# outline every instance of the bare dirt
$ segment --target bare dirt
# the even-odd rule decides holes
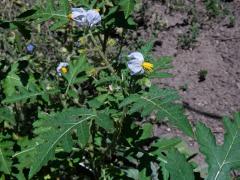
[[[173,64],[174,68],[169,71],[176,76],[174,78],[156,80],[155,83],[163,87],[173,87],[177,89],[182,97],[182,102],[184,105],[188,118],[194,126],[199,121],[203,122],[210,128],[216,137],[217,143],[222,144],[223,140],[224,129],[220,119],[225,116],[230,116],[235,112],[240,111],[240,0],[223,3],[235,17],[235,26],[229,27],[227,17],[215,18],[210,19],[206,14],[202,1],[196,2],[197,15],[200,25],[200,32],[194,47],[185,50],[179,47],[178,40],[180,35],[186,33],[190,25],[187,21],[192,17],[185,11],[178,11],[170,12],[166,4],[159,2],[146,1],[144,5],[145,12],[141,17],[143,18],[142,22],[143,26],[139,27],[140,31],[138,34],[144,39],[147,40],[151,38],[153,33],[157,33],[155,41],[154,54],[157,56],[174,56]],[[166,125],[162,125],[155,128],[155,135],[160,136],[181,136],[186,140],[193,151],[198,152],[198,147],[194,140],[186,137],[179,131]],[[199,73],[202,69],[207,71],[206,79],[200,82],[199,77]],[[197,156],[196,160],[203,168],[206,166],[202,156]],[[153,26],[157,20],[161,24],[165,24],[164,28],[157,29]]]

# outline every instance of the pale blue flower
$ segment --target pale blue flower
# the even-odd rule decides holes
[[[82,8],[72,8],[72,12],[69,16],[69,18],[75,21],[76,22],[78,26],[83,27],[87,26],[88,24],[86,16],[87,15],[87,11]]]
[[[86,16],[89,27],[92,27],[98,24],[101,20],[101,16],[97,10],[88,10]]]
[[[36,47],[33,43],[29,43],[26,47],[26,49],[27,53],[32,54],[34,51]]]
[[[142,54],[139,52],[132,52],[132,53],[128,55],[128,57],[130,60],[128,62],[128,68],[130,69],[131,73],[131,75],[135,75],[142,74],[146,71],[151,72],[153,69],[153,64],[152,64],[148,62],[144,62],[144,58]]]
[[[68,71],[67,67],[69,64],[65,62],[60,62],[56,70],[57,70],[58,75],[61,76],[63,75],[61,74],[66,74]]]
[[[98,24],[101,20],[101,16],[98,11],[98,10],[86,10],[82,8],[72,8],[72,12],[69,16],[69,18],[75,21],[79,27],[86,28],[90,27],[90,28]]]

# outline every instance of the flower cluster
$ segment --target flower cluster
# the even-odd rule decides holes
[[[134,52],[130,54],[129,53],[128,57],[130,60],[128,62],[128,68],[130,69],[131,73],[131,75],[137,75],[142,74],[146,71],[148,72],[152,72],[153,70],[153,64],[148,62],[144,61],[144,59],[143,55],[139,52]],[[57,72],[59,76],[62,76],[62,74],[66,74],[68,72],[68,68],[67,70],[68,63],[64,62],[62,62],[58,65],[57,70]]]
[[[101,16],[98,11],[99,10],[86,10],[82,8],[72,8],[72,12],[69,16],[69,18],[75,21],[79,27],[86,28],[92,27],[96,25],[101,22]]]
[[[92,10],[94,9],[88,10],[86,10],[82,8],[72,8],[72,12],[69,16],[69,18],[75,21],[79,27],[84,28],[91,28],[101,22],[101,15],[100,15],[98,10]],[[130,59],[128,63],[128,68],[130,69],[131,73],[131,75],[138,75],[142,74],[146,71],[148,72],[152,72],[153,70],[153,64],[150,63],[145,61],[143,55],[139,52],[133,52],[127,56]],[[64,63],[62,62],[58,65],[57,70],[57,72],[59,76],[68,72],[67,65],[68,67],[68,63]]]

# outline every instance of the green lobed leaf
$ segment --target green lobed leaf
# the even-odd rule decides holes
[[[149,75],[149,78],[152,78],[150,79],[155,78],[171,78],[174,76],[172,74],[165,72],[161,72],[155,71]]]
[[[143,132],[140,138],[139,139],[139,140],[143,140],[149,138],[151,138],[153,135],[153,125],[150,123],[145,123],[141,126],[143,131]]]
[[[181,139],[179,138],[160,138],[154,145],[154,147],[157,147],[157,150],[153,152],[153,154],[157,154],[156,155],[163,151],[167,151],[171,149],[180,143],[181,143]]]
[[[162,162],[160,162],[161,172],[162,172],[163,180],[169,180],[170,175],[167,169],[166,168],[166,163]]]
[[[30,92],[26,91],[22,91],[22,93],[20,94],[15,94],[9,97],[5,98],[2,102],[3,103],[9,104],[10,103],[15,103],[20,101],[24,101],[30,99],[35,98],[39,96],[43,96],[41,97],[48,96],[50,94],[54,94],[60,91],[56,90],[52,90],[48,91],[42,90],[40,91]]]
[[[159,70],[164,69],[168,69],[172,68],[172,67],[171,63],[173,59],[172,57],[164,56],[160,58],[153,62],[154,66],[154,69]]]
[[[126,19],[130,16],[134,9],[135,4],[135,0],[121,0],[119,4],[121,8],[124,12],[125,18]]]
[[[150,177],[147,175],[146,176],[147,172],[146,174],[146,169],[142,169],[139,173],[139,178],[138,176],[139,180],[149,180]]]
[[[224,141],[224,145],[217,145],[215,138],[210,129],[202,123],[198,123],[196,129],[196,134],[197,140],[200,146],[200,151],[205,155],[208,166],[208,173],[207,180],[228,180],[232,179],[230,175],[231,170],[238,169],[240,166],[240,158],[239,154],[240,144],[240,113],[236,113],[234,117],[234,121],[229,120],[231,119],[225,118],[223,119],[225,130]]]
[[[88,122],[83,122],[82,125],[81,123],[77,129],[77,134],[79,142],[79,143],[81,146],[82,147],[86,146],[87,142],[88,143],[90,136],[90,131]]]
[[[165,167],[170,174],[170,179],[173,180],[192,180],[196,179],[194,177],[193,168],[187,161],[184,155],[181,154],[176,150],[173,149],[169,151],[167,155],[167,162],[165,165]]]
[[[18,63],[13,63],[11,67],[11,71],[9,72],[7,76],[3,81],[3,90],[4,94],[8,97],[12,97],[11,96],[16,93],[16,87],[21,87],[23,86],[19,76],[17,75],[18,67]]]
[[[102,112],[98,113],[96,118],[95,119],[97,124],[101,127],[108,131],[112,132],[113,128],[114,128],[114,124],[112,119],[108,113],[106,112]]]
[[[142,116],[147,116],[151,115],[152,112],[155,112],[158,120],[162,120],[166,118],[174,125],[176,126],[189,136],[193,136],[193,134],[191,126],[189,122],[183,112],[183,109],[181,105],[176,103],[175,101],[179,99],[179,97],[176,91],[171,89],[161,89],[156,86],[151,86],[148,92],[142,92],[138,94],[133,94],[123,100],[124,101],[120,104],[120,108],[126,106],[130,106],[128,112],[130,114],[137,112],[141,113]]]
[[[48,0],[44,6],[43,7],[39,7],[37,8],[35,13],[33,13],[33,15],[29,17],[26,18],[29,19],[34,19],[36,23],[37,22],[39,23],[50,20],[53,20],[53,22],[51,26],[50,27],[51,30],[55,30],[67,24],[68,23],[68,19],[67,16],[69,12],[69,4],[68,0],[61,0],[57,3],[53,0]]]
[[[55,150],[57,146],[61,145],[65,151],[69,151],[73,144],[74,143],[70,142],[72,138],[71,135],[75,130],[82,133],[81,128],[84,126],[85,129],[87,124],[83,124],[89,121],[95,117],[95,114],[90,111],[91,110],[74,108],[69,108],[57,113],[40,115],[41,119],[35,122],[34,125],[36,130],[35,133],[38,133],[39,144],[36,148],[36,152],[29,174],[29,178],[32,178],[34,174],[40,170],[42,166],[46,165],[48,161],[54,158],[55,154]],[[78,140],[81,145],[86,144],[86,140],[87,134],[83,139],[83,136],[78,134]]]
[[[144,46],[141,47],[140,52],[145,56],[147,56],[152,50],[154,46],[154,42],[153,41],[149,41],[147,42],[146,42]]]
[[[9,174],[11,173],[11,169],[12,163],[11,157],[13,153],[12,151],[13,143],[9,141],[5,141],[1,139],[0,144],[0,172],[4,172],[5,174]]]
[[[14,124],[15,124],[15,116],[13,112],[7,107],[2,107],[4,108],[0,108],[0,123],[4,121]]]
[[[83,72],[87,72],[89,70],[90,66],[87,61],[85,56],[80,56],[79,59],[72,60],[69,64],[69,68],[68,66],[69,71],[65,74],[64,75],[68,82],[67,88],[65,94],[67,94],[69,90],[70,86],[77,83],[80,84],[88,79],[86,73],[82,75],[79,77],[78,75]]]

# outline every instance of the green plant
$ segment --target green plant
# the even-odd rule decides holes
[[[161,0],[162,3],[166,4],[169,9],[172,10],[185,10],[186,6],[186,2],[183,0],[172,0],[168,1],[164,0]]]
[[[229,28],[234,27],[236,23],[236,17],[234,15],[230,14],[229,13],[228,18],[229,23],[227,25]]]
[[[237,144],[231,133],[226,134],[226,142],[223,147],[215,147],[213,139],[208,129],[202,125],[198,125],[195,132],[184,114],[182,106],[178,102],[180,98],[174,89],[162,88],[151,84],[151,80],[155,78],[168,78],[173,76],[164,70],[171,68],[172,57],[155,58],[151,54],[153,43],[148,41],[140,48],[133,52],[129,51],[122,41],[125,37],[126,31],[135,27],[133,16],[135,0],[92,1],[84,0],[74,0],[70,2],[66,0],[53,1],[37,4],[35,8],[24,12],[12,21],[5,20],[1,22],[3,32],[12,36],[1,36],[4,51],[3,60],[0,60],[1,71],[0,98],[1,102],[0,111],[0,170],[2,179],[148,179],[153,178],[166,180],[171,179],[194,179],[194,163],[189,161],[193,155],[179,147],[183,142],[180,138],[158,138],[153,135],[154,122],[168,122],[181,130],[190,137],[195,138],[200,144],[202,152],[207,156],[209,164],[209,180],[214,176],[217,180],[226,175],[231,169],[236,167],[234,163],[226,164],[227,160],[239,157],[228,154],[235,149],[228,145]],[[212,150],[217,151],[217,163],[222,153],[226,157],[221,163],[221,168],[215,168],[216,164],[215,159],[211,158],[212,154]],[[24,39],[33,33],[34,53],[26,52],[25,44],[29,44],[30,39]],[[45,55],[38,45],[40,34],[44,37],[44,41],[49,45]],[[239,119],[238,115],[235,124],[225,121],[228,131],[232,128],[235,135]],[[23,36],[22,25],[26,25],[28,36]],[[216,176],[216,172],[220,172],[221,176]],[[150,116],[156,117],[152,121]],[[50,56],[49,51],[55,55]],[[212,141],[205,142],[207,138]],[[8,50],[12,47],[13,51]]]
[[[222,8],[220,0],[204,0],[205,5],[208,12],[211,16],[217,16],[221,14],[222,12]]]
[[[179,35],[178,42],[180,47],[184,49],[188,49],[192,47],[193,45],[197,40],[196,40],[198,36],[199,32],[199,24],[197,23],[193,23],[189,29],[189,31],[187,33],[183,34],[180,36]]]
[[[208,71],[206,70],[201,70],[198,72],[199,82],[201,82],[206,80],[206,75],[207,77]]]
[[[47,61],[41,62],[37,51],[38,45],[34,45],[36,53],[27,55],[28,63],[24,60],[19,60],[12,64],[6,64],[7,70],[1,84],[4,95],[1,101],[2,106],[9,107],[5,109],[2,108],[2,112],[10,117],[3,120],[5,131],[16,138],[8,140],[6,134],[2,131],[1,147],[16,145],[13,149],[2,148],[2,165],[1,169],[7,177],[28,178],[47,176],[54,177],[59,171],[53,168],[61,163],[65,163],[64,168],[74,166],[88,172],[83,177],[105,178],[109,177],[132,177],[134,172],[136,177],[141,176],[148,178],[150,170],[158,176],[158,171],[153,171],[150,164],[155,163],[165,166],[167,159],[177,155],[182,160],[178,163],[186,163],[185,157],[173,151],[169,156],[164,156],[164,152],[181,142],[179,139],[157,139],[151,135],[153,125],[149,122],[138,123],[143,118],[155,113],[159,122],[167,118],[190,136],[193,136],[191,126],[183,114],[181,106],[174,102],[179,98],[175,91],[170,89],[162,89],[151,85],[151,78],[166,78],[172,76],[162,70],[170,68],[171,58],[167,57],[156,59],[149,54],[153,46],[151,42],[144,45],[139,51],[144,56],[130,67],[128,53],[122,50],[121,39],[112,40],[113,33],[119,33],[120,38],[124,38],[125,31],[135,25],[131,15],[134,9],[135,0],[116,1],[99,3],[90,1],[73,1],[74,6],[83,5],[83,9],[72,9],[72,15],[68,0],[63,0],[58,3],[54,1],[49,1],[19,15],[15,21],[5,21],[3,26],[7,31],[13,23],[31,23],[39,27],[37,24],[46,24],[51,31],[68,33],[74,44],[75,38],[80,40],[80,49],[69,48],[64,51],[69,51],[69,58],[62,60],[57,69],[57,74],[55,70],[58,64],[52,66]],[[30,119],[30,126],[31,135],[27,135],[20,130]],[[100,9],[101,18],[97,12],[90,9]],[[65,161],[61,157],[63,153],[65,157],[71,155]],[[17,128],[19,131],[11,131],[7,128]],[[19,53],[23,49],[19,40]],[[129,73],[126,63],[134,74]],[[136,62],[134,55],[131,62]],[[17,26],[14,31],[21,30]],[[42,74],[37,73],[40,68]],[[12,121],[16,123],[7,125]],[[38,171],[44,172],[42,176]],[[148,58],[148,63],[143,59]],[[149,158],[149,163],[144,162]],[[174,171],[169,169],[170,174]],[[101,19],[101,24],[97,25]],[[29,170],[28,174],[25,169]]]
[[[234,117],[234,121],[232,122],[229,118],[225,118],[223,121],[225,129],[224,144],[222,145],[217,145],[214,137],[209,128],[208,128],[200,122],[197,126],[196,132],[196,136],[200,146],[200,150],[206,157],[206,161],[207,161],[209,165],[208,170],[208,175],[206,179],[226,180],[231,179],[230,175],[230,171],[238,168],[239,166],[239,158],[238,154],[239,144],[240,146],[238,139],[239,135],[240,115],[239,113],[236,113]]]

